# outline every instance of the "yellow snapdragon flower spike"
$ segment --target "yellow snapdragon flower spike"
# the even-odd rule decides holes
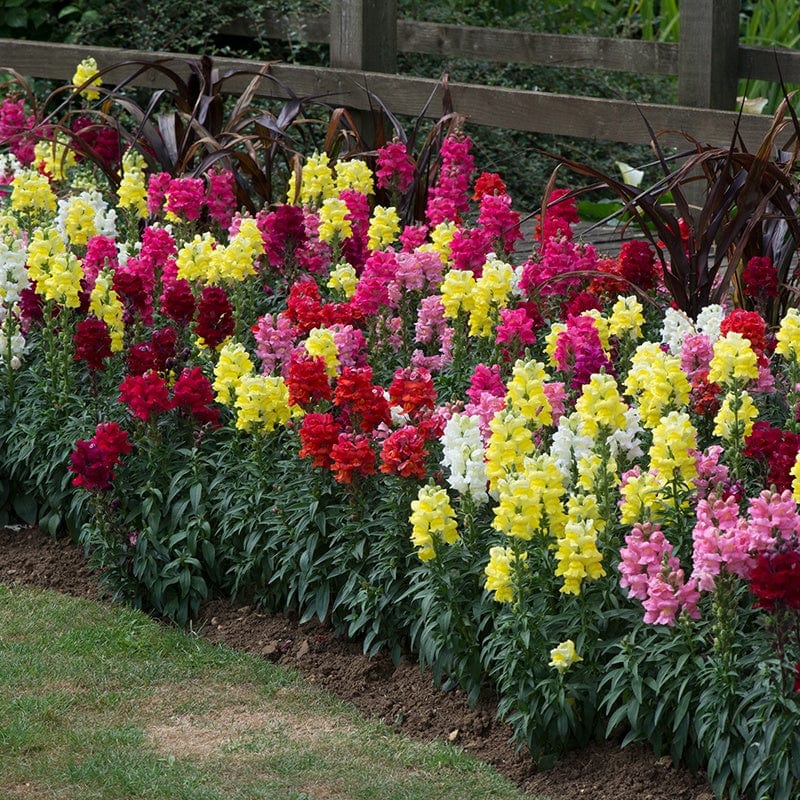
[[[671,482],[677,479],[691,487],[698,473],[695,453],[697,449],[697,433],[687,413],[674,411],[663,418],[653,431],[653,442],[649,452],[650,468],[656,471],[663,485]]]
[[[595,495],[587,491],[586,494],[570,495],[567,505],[567,519],[563,534],[558,540],[556,554],[558,564],[555,572],[556,576],[565,578],[560,592],[580,595],[583,581],[587,579],[596,580],[606,574],[602,566],[602,557],[597,547],[597,534],[606,527]]]
[[[358,284],[358,277],[354,268],[349,264],[344,262],[337,265],[331,272],[326,285],[329,289],[340,292],[348,299],[352,297]]]
[[[509,297],[513,288],[515,275],[513,269],[510,265],[498,260],[485,262],[481,277],[476,280],[473,296],[473,304],[470,310],[469,327],[469,335],[474,336],[488,337],[493,335],[498,309],[507,305]]]
[[[490,547],[489,556],[489,561],[484,570],[486,578],[485,589],[494,593],[494,600],[498,602],[513,602],[514,596],[514,590],[511,575],[512,567],[517,559],[512,549],[500,546]],[[518,555],[519,562],[526,562],[528,553],[523,552]]]
[[[476,287],[476,282],[474,278],[474,273],[470,270],[461,270],[451,269],[445,275],[440,290],[445,317],[449,319],[456,319],[460,311],[470,312],[474,306],[474,294]]]
[[[735,381],[739,382],[758,379],[758,363],[756,354],[753,350],[749,340],[738,332],[732,331],[716,341],[713,346],[714,354],[710,362],[708,378],[709,382],[727,385]]]
[[[549,331],[545,336],[545,352],[548,357],[550,366],[556,368],[559,366],[555,358],[555,353],[557,348],[559,335],[567,330],[566,323],[553,323]]]
[[[315,152],[304,164],[301,171],[301,181],[299,197],[301,205],[318,207],[325,199],[335,197],[338,193],[336,189],[332,171],[329,165],[329,159],[326,153],[319,154]],[[290,180],[288,201],[293,202],[295,192],[294,179],[293,173]]]
[[[222,347],[219,354],[219,358],[214,370],[215,380],[212,384],[217,402],[229,406],[233,404],[237,395],[239,385],[243,377],[253,373],[254,365],[242,344],[234,341],[228,341]]]
[[[535,448],[532,431],[528,428],[525,418],[517,411],[504,409],[496,413],[489,424],[491,432],[486,449],[486,473],[492,492],[497,489],[499,481],[509,474],[522,471],[525,458],[533,453]]]
[[[73,86],[77,87],[81,86],[95,76],[98,71],[98,66],[94,57],[87,57],[80,62],[77,66],[71,82]],[[89,101],[99,99],[100,93],[94,87],[100,86],[102,82],[99,76],[86,85],[88,86],[79,93]]]
[[[64,221],[64,229],[68,240],[72,245],[85,246],[90,238],[98,234],[95,219],[97,210],[87,197],[75,196],[69,200]]]
[[[412,526],[411,541],[418,550],[417,555],[423,562],[435,559],[437,547],[440,543],[453,544],[459,540],[456,518],[445,489],[428,484],[419,488],[417,499],[411,502],[412,513],[409,520]]]
[[[218,244],[215,248],[209,234],[203,234],[209,237],[206,241],[210,242],[212,247],[206,270],[205,281],[210,284],[229,283],[238,283],[257,274],[255,263],[264,252],[263,240],[255,220],[251,218],[241,220],[239,229],[226,247]],[[198,264],[205,263],[201,257]]]
[[[177,272],[177,277],[191,282],[196,281],[207,282],[216,270],[214,262],[215,241],[209,231],[201,234],[196,234],[191,241],[187,242],[179,249],[176,260]]]
[[[10,201],[12,210],[18,213],[37,214],[44,214],[51,215],[55,213],[57,205],[56,196],[47,177],[34,169],[17,171],[13,181]]]
[[[654,428],[668,411],[684,409],[689,401],[691,388],[687,377],[681,366],[679,357],[664,352],[658,344],[653,342],[643,342],[635,351],[625,383],[626,393],[637,401],[642,424],[648,428]]]
[[[583,312],[579,316],[591,318],[594,322],[594,327],[598,334],[602,348],[608,354],[610,350],[610,339],[611,333],[609,320],[597,309],[589,309]]]
[[[449,220],[438,223],[430,233],[431,245],[432,249],[439,254],[443,263],[447,263],[451,256],[451,244],[458,225],[454,222]]]
[[[371,217],[368,230],[368,250],[374,250],[383,249],[395,242],[400,231],[400,218],[396,211],[393,207],[376,206]]]
[[[661,496],[662,480],[650,471],[629,477],[624,485],[620,489],[621,500],[620,505],[620,523],[624,525],[632,525],[637,522],[655,521],[661,518],[665,509],[665,504]]]
[[[67,249],[64,239],[56,228],[49,228],[45,230],[38,228],[34,232],[28,245],[27,256],[28,275],[30,280],[39,282],[49,270],[50,261],[58,256],[66,256]]]
[[[344,201],[336,197],[324,199],[319,212],[319,227],[318,232],[320,240],[330,243],[336,238],[342,240],[352,236],[352,221],[348,219],[349,209]]]
[[[776,336],[777,343],[774,352],[788,359],[797,361],[800,357],[800,311],[796,308],[789,308],[781,322],[778,330]]]
[[[308,334],[305,344],[305,348],[309,355],[313,357],[321,357],[325,364],[326,373],[330,377],[336,377],[339,365],[338,350],[335,340],[333,331],[326,328],[314,328]]]
[[[292,410],[289,404],[289,391],[282,376],[267,376],[259,374],[246,374],[241,376],[236,386],[235,408],[237,412],[236,429],[250,432],[267,433],[274,431],[277,427],[286,425],[292,417]]]
[[[117,293],[112,287],[112,277],[109,271],[101,271],[96,277],[94,286],[90,295],[89,311],[97,318],[105,322],[108,327],[110,335],[112,352],[122,352],[125,328],[123,319],[124,307]]]
[[[644,323],[643,307],[635,296],[619,297],[612,308],[612,312],[608,322],[609,333],[619,338],[628,338],[635,341],[642,337],[642,327]]]
[[[543,363],[533,360],[527,361],[517,360],[513,368],[512,377],[508,384],[506,396],[510,407],[518,411],[529,422],[539,426],[548,426],[552,424],[552,409],[549,401],[544,391],[544,384],[551,377],[546,373]]]
[[[360,159],[349,159],[344,161],[337,161],[336,168],[335,191],[339,193],[345,190],[352,189],[368,196],[374,194],[374,185],[373,174],[366,162]]]
[[[81,282],[84,276],[81,261],[70,252],[52,257],[47,266],[47,271],[42,274],[36,284],[36,292],[46,300],[53,301],[68,308],[76,308],[80,307]]]
[[[74,152],[64,141],[63,137],[57,136],[56,141],[40,141],[35,146],[35,163],[43,162],[45,172],[51,176],[53,180],[60,181],[65,179],[67,171],[77,164]]]
[[[742,442],[752,433],[754,422],[758,415],[758,410],[750,395],[746,392],[742,392],[737,396],[732,393],[726,394],[722,404],[714,419],[715,426],[712,433],[726,441],[731,441],[735,436]]]
[[[554,668],[562,674],[568,670],[570,666],[584,660],[577,652],[573,641],[571,639],[561,643],[555,648],[550,651],[550,655],[551,659],[548,665]]]
[[[583,424],[585,434],[596,439],[601,428],[610,433],[627,428],[626,412],[627,408],[619,393],[616,381],[611,375],[603,374],[593,374],[588,383],[582,387],[582,393],[576,402],[575,408]]]
[[[136,150],[128,149],[122,157],[121,178],[117,191],[119,209],[127,209],[131,211],[139,218],[145,218],[147,214],[147,193],[145,173],[146,163],[143,157]]]

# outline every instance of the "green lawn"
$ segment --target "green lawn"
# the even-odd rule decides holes
[[[529,799],[489,767],[444,744],[422,744],[402,737],[379,723],[363,721],[349,706],[305,684],[300,677],[266,662],[163,627],[138,612],[44,592],[0,586],[0,797],[70,800],[243,800],[247,799],[438,800],[442,798]]]

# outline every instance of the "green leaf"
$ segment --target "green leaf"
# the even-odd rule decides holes
[[[202,484],[196,483],[191,486],[189,493],[191,506],[194,513],[198,513],[203,489]]]
[[[13,509],[17,516],[29,525],[35,524],[37,518],[38,506],[34,497],[29,494],[22,494],[20,495],[15,495],[12,502]]]

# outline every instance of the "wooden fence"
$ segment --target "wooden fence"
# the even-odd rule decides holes
[[[743,46],[738,41],[739,0],[684,0],[681,4],[681,36],[679,44],[579,36],[555,35],[397,20],[395,0],[332,0],[330,15],[291,20],[266,17],[267,35],[284,39],[300,28],[306,41],[330,43],[330,68],[279,63],[269,66],[278,83],[264,81],[259,94],[286,98],[281,83],[299,96],[322,97],[327,102],[364,110],[374,107],[376,95],[396,114],[417,116],[432,97],[427,113],[434,118],[440,115],[441,86],[438,79],[396,75],[398,51],[493,61],[677,75],[679,105],[647,104],[460,83],[448,83],[454,109],[476,124],[516,130],[621,142],[647,144],[649,137],[643,116],[655,130],[685,131],[700,141],[723,145],[730,141],[738,113],[734,110],[738,78],[800,83],[800,52]],[[11,67],[26,76],[69,80],[79,60],[91,54],[102,68],[124,61],[173,57],[177,54],[0,39],[0,67]],[[769,127],[769,118],[748,114],[742,117],[740,131],[747,146],[753,149]],[[260,67],[258,62],[221,58],[214,60],[219,70]],[[150,71],[138,79],[138,83],[154,87],[161,85],[158,72]],[[247,80],[229,82],[229,91],[242,91]],[[234,24],[227,33],[248,33]],[[127,75],[133,70],[121,68],[112,77]]]

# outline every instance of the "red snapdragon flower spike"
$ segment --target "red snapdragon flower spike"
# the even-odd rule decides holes
[[[291,355],[285,380],[289,391],[289,403],[307,409],[320,401],[332,399],[333,393],[326,370],[324,360],[321,356],[310,357],[300,350],[294,350]]]
[[[777,269],[768,256],[755,256],[750,259],[742,272],[741,277],[743,292],[746,296],[753,299],[778,297],[779,291],[779,278]]]
[[[499,195],[506,194],[507,188],[500,175],[497,173],[483,171],[475,182],[473,198],[474,201],[479,201],[486,195]]]
[[[647,241],[640,240],[629,240],[622,245],[618,258],[618,274],[642,290],[647,291],[654,289],[658,282],[661,271],[655,253]]]
[[[418,414],[424,409],[433,409],[437,399],[437,394],[430,372],[423,368],[401,368],[395,371],[393,380],[389,387],[389,395],[392,403],[401,407],[404,413],[412,415]]]
[[[94,436],[88,440],[78,440],[70,459],[69,471],[76,474],[71,483],[75,486],[81,486],[90,491],[108,491],[112,486],[114,475],[113,469],[119,462],[122,455],[130,452],[132,447],[127,434],[116,422],[98,424]]]
[[[336,442],[331,449],[331,472],[338,483],[351,484],[357,476],[375,474],[376,455],[371,446],[369,438],[363,434],[354,434],[345,432],[339,434]]]
[[[188,281],[180,279],[166,285],[161,295],[161,305],[163,313],[178,324],[185,325],[191,322],[194,317],[196,306],[195,299]]]
[[[216,426],[219,422],[219,409],[214,403],[214,393],[212,385],[208,378],[204,375],[200,367],[184,368],[176,380],[173,389],[172,408],[184,411],[193,416],[200,422]]]
[[[757,598],[756,605],[769,611],[774,611],[784,607],[800,610],[800,552],[796,551],[774,553],[763,553],[758,556],[756,563],[750,573],[750,591]]]
[[[218,286],[207,286],[203,288],[197,310],[197,320],[194,327],[194,331],[203,341],[208,348],[215,348],[234,333],[235,323],[232,305],[224,289]]]
[[[156,372],[151,370],[141,375],[128,375],[120,385],[120,401],[125,403],[136,417],[145,421],[169,410],[172,406],[169,396],[166,381]]]
[[[299,455],[304,458],[310,458],[314,467],[331,468],[332,462],[331,452],[338,439],[341,429],[330,413],[309,413],[304,416],[299,431],[301,446]]]
[[[764,462],[768,465],[767,483],[775,486],[777,491],[781,492],[792,487],[792,479],[791,471],[800,450],[800,434],[774,427],[767,421],[760,420],[755,422],[750,435],[747,439],[743,454],[748,458]]]
[[[405,193],[413,183],[415,167],[409,156],[406,145],[399,141],[393,141],[380,148],[377,153],[377,161],[376,180],[379,188],[393,188],[401,193]]]
[[[288,317],[300,330],[301,334],[307,334],[310,330],[323,324],[324,315],[322,302],[319,287],[315,281],[311,278],[297,281],[290,287],[286,311]]]
[[[87,317],[78,322],[73,339],[75,346],[74,360],[79,360],[85,362],[90,370],[97,371],[105,368],[105,360],[112,355],[110,334],[108,326],[105,322],[94,317]]]
[[[546,242],[553,238],[562,238],[573,239],[572,225],[580,221],[575,198],[565,198],[570,192],[566,189],[556,189],[550,195],[547,202],[555,204],[546,209],[544,226],[538,216],[533,238],[540,242]]]
[[[166,371],[170,367],[170,362],[174,359],[176,355],[177,333],[173,328],[167,326],[153,330],[151,336],[151,343],[154,355],[155,363],[155,369],[162,372]]]
[[[425,439],[414,426],[406,426],[391,433],[383,442],[380,455],[381,459],[380,471],[385,474],[395,474],[405,477],[413,477],[423,481],[427,474],[425,463],[427,452],[425,448]]]
[[[95,123],[90,117],[79,116],[72,122],[72,130],[81,146],[75,148],[76,161],[80,163],[83,159],[81,147],[93,155],[108,169],[118,169],[121,159],[121,150],[119,133],[113,125]]]
[[[381,424],[391,424],[391,410],[381,387],[372,383],[372,369],[368,367],[344,367],[338,379],[333,398],[334,402],[352,422],[358,421],[362,430],[366,433],[372,432]]]
[[[710,416],[714,415],[718,412],[721,405],[720,397],[722,392],[720,384],[708,382],[708,370],[703,370],[694,377],[691,384],[691,392],[690,399],[691,407],[694,413],[703,416]]]
[[[723,336],[732,331],[740,333],[743,337],[748,339],[753,350],[759,356],[763,354],[766,346],[766,322],[758,312],[741,309],[735,309],[724,318],[720,325],[720,332]]]

